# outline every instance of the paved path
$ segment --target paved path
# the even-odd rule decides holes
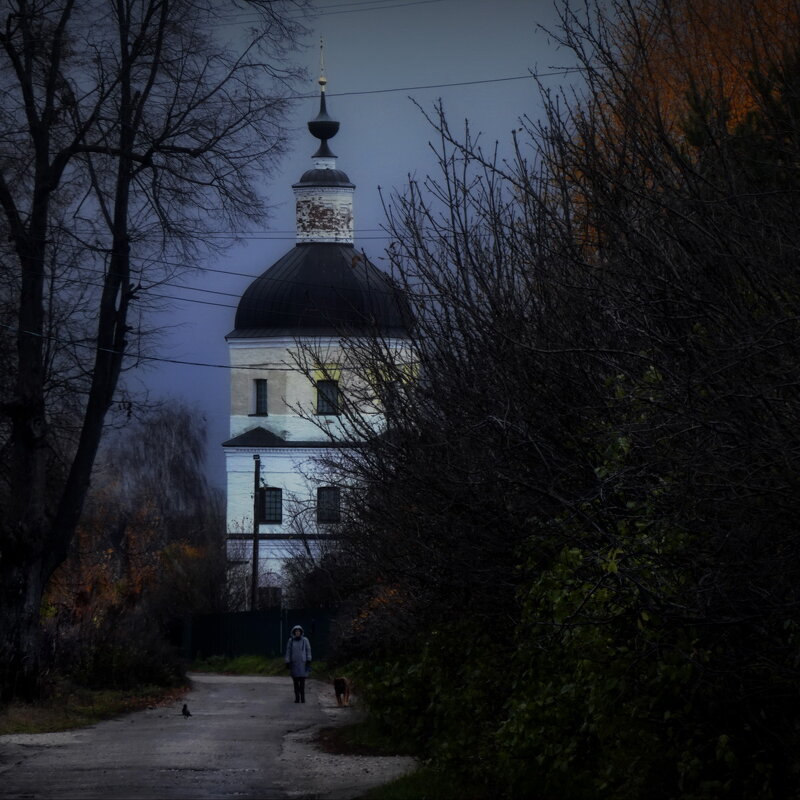
[[[196,800],[232,798],[243,800],[352,800],[374,785],[388,781],[413,767],[411,759],[331,756],[314,750],[310,740],[320,726],[353,722],[353,709],[336,707],[334,695],[327,685],[310,680],[305,704],[294,704],[290,678],[192,674],[193,690],[185,699],[193,716],[185,719],[181,713],[182,701],[169,707],[149,709],[82,729],[60,733],[0,736],[0,796],[5,800],[101,800]]]

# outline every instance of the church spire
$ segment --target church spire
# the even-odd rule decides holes
[[[297,243],[353,243],[353,198],[354,186],[343,171],[336,169],[336,155],[329,149],[328,142],[338,132],[340,123],[329,116],[326,105],[326,91],[327,81],[324,70],[323,44],[321,39],[320,68],[320,106],[318,115],[307,123],[311,135],[320,140],[320,145],[313,156],[314,168],[304,173],[299,182],[293,185],[296,201]]]
[[[308,122],[308,129],[314,137],[321,140],[320,147],[312,158],[336,158],[330,150],[327,143],[329,139],[333,138],[339,130],[339,122],[331,118],[327,113],[325,92],[327,83],[324,67],[324,43],[321,37],[320,42],[320,76],[318,80],[320,88],[320,108],[317,117]]]

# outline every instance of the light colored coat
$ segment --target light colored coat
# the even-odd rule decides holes
[[[304,635],[297,639],[292,634],[287,643],[285,658],[285,663],[290,666],[290,672],[292,677],[303,677],[305,678],[310,676],[310,663],[312,659],[310,642]]]

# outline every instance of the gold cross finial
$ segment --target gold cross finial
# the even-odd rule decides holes
[[[322,37],[320,37],[320,73],[319,84],[323,93],[324,93],[327,82],[325,75],[324,58],[324,41]]]

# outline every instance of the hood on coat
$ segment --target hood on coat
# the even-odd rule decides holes
[[[291,635],[293,636],[295,631],[298,630],[300,631],[302,637],[304,634],[304,629],[299,625],[295,625],[291,630]]]

